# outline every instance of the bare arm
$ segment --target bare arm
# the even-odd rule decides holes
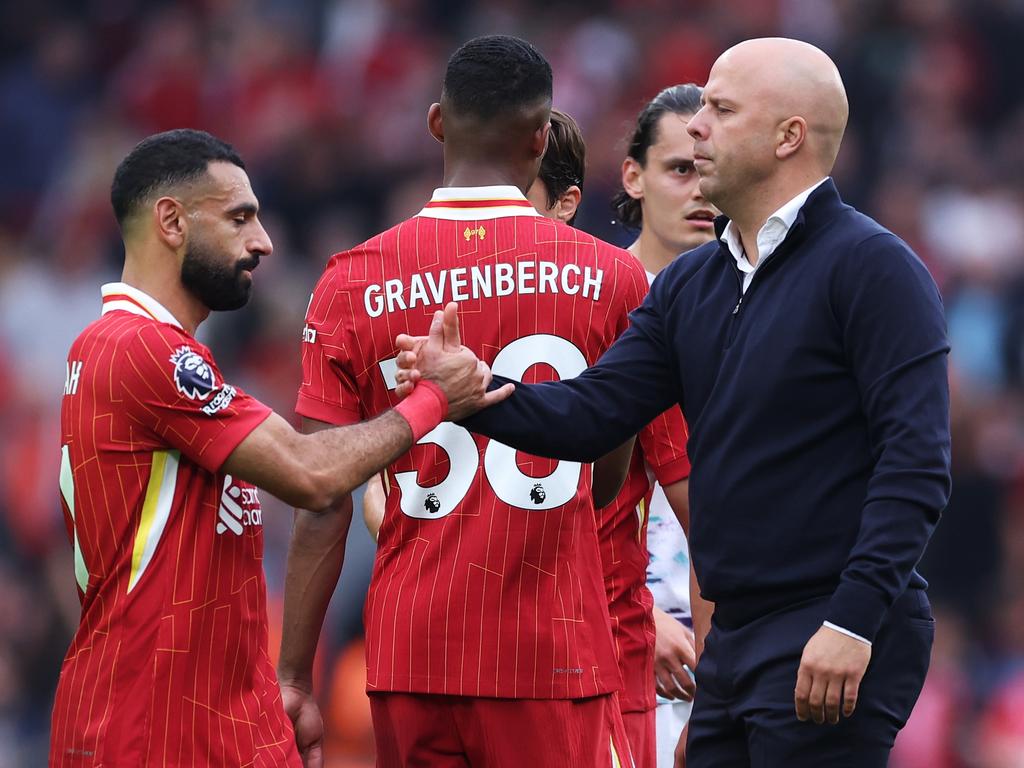
[[[493,392],[486,391],[491,379],[490,370],[460,343],[454,302],[443,311],[436,311],[423,349],[435,353],[441,400],[446,401],[438,414],[439,400],[433,399],[433,410],[420,408],[434,397],[425,388],[422,403],[411,406],[401,403],[402,414],[393,408],[366,422],[304,434],[297,433],[281,416],[273,414],[245,438],[228,458],[222,469],[264,489],[294,506],[316,512],[334,507],[371,476],[409,449],[414,441],[412,422],[425,433],[446,416],[459,419],[475,408],[498,402],[511,394],[513,387],[507,386]]]
[[[376,542],[378,538],[379,531],[382,524],[386,499],[382,482],[379,474],[371,478],[367,483],[363,498],[363,516],[364,522],[369,532]]]
[[[695,657],[698,662],[704,645],[704,641],[709,631],[714,607],[713,603],[704,599],[701,595],[693,565],[692,553],[690,563],[690,609],[693,622]],[[689,521],[688,478],[676,483],[663,487],[666,497],[676,516],[685,534],[689,537]]]
[[[409,449],[412,444],[412,431],[406,419],[394,410],[388,410],[375,419],[344,427],[326,429],[310,434],[297,433],[280,415],[273,414],[242,441],[225,462],[224,471],[261,487],[289,504],[316,512],[326,511],[336,506],[369,477]]]
[[[690,604],[691,616],[693,623],[695,658],[698,664],[703,651],[706,638],[711,626],[711,620],[714,609],[714,603],[704,599],[701,595],[700,589],[691,559],[689,571],[690,575]]]
[[[655,606],[653,610],[656,636],[654,659],[655,685],[657,694],[665,698],[686,701],[692,701],[695,691],[695,683],[683,666],[687,667],[692,671],[696,665],[693,635],[689,629],[674,618]]]
[[[352,517],[352,502],[350,494],[345,494],[318,514],[296,508],[286,570],[281,652],[277,666],[285,710],[293,722],[297,744],[306,766],[320,766],[322,759],[323,726],[318,705],[313,696],[313,664],[324,619],[343,566],[346,540]],[[320,435],[336,432],[326,423],[303,419],[303,433]]]
[[[617,448],[596,461],[593,466],[592,489],[595,507],[601,508],[611,503],[620,492],[627,475],[632,456],[635,438],[631,438]]]

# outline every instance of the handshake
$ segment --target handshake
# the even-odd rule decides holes
[[[401,400],[410,395],[419,381],[428,379],[441,389],[448,401],[447,420],[454,421],[464,419],[482,409],[502,401],[513,393],[514,385],[510,383],[488,392],[492,379],[491,368],[461,343],[456,303],[450,302],[442,310],[435,311],[427,337],[400,334],[396,339],[396,345],[399,350],[396,393]]]

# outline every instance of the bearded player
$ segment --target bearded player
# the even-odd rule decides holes
[[[115,172],[110,198],[126,245],[123,281],[103,286],[101,315],[71,344],[61,409],[60,491],[83,613],[62,667],[53,710],[49,764],[56,767],[187,766],[299,766],[300,760],[268,651],[261,506],[254,483],[281,498],[317,510],[329,508],[459,406],[459,392],[431,392],[412,407],[387,412],[371,422],[306,436],[296,433],[283,418],[223,379],[209,350],[193,337],[211,311],[239,309],[248,301],[257,265],[273,251],[242,161],[230,145],[201,131],[175,130],[149,137],[132,150]],[[483,390],[488,379],[475,374],[466,393]]]

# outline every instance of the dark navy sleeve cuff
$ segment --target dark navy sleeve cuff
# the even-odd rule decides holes
[[[888,598],[883,592],[855,581],[843,580],[832,596],[825,620],[843,628],[869,641],[873,642],[881,624],[890,606]]]

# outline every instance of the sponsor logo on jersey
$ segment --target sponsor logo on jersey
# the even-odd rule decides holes
[[[236,483],[231,475],[226,475],[218,512],[218,520],[216,528],[217,534],[223,534],[229,531],[238,536],[242,535],[247,526],[262,526],[262,511],[257,489],[247,484]]]
[[[66,373],[64,391],[64,395],[73,395],[77,394],[83,363],[82,361],[74,361],[68,360],[66,363]]]
[[[237,393],[236,388],[229,384],[225,383],[220,389],[211,401],[202,407],[202,411],[206,414],[212,416],[228,407],[231,403]]]
[[[170,361],[174,366],[174,379],[176,387],[188,399],[204,401],[218,388],[215,378],[214,369],[205,359],[189,346],[181,346],[170,356]]]

